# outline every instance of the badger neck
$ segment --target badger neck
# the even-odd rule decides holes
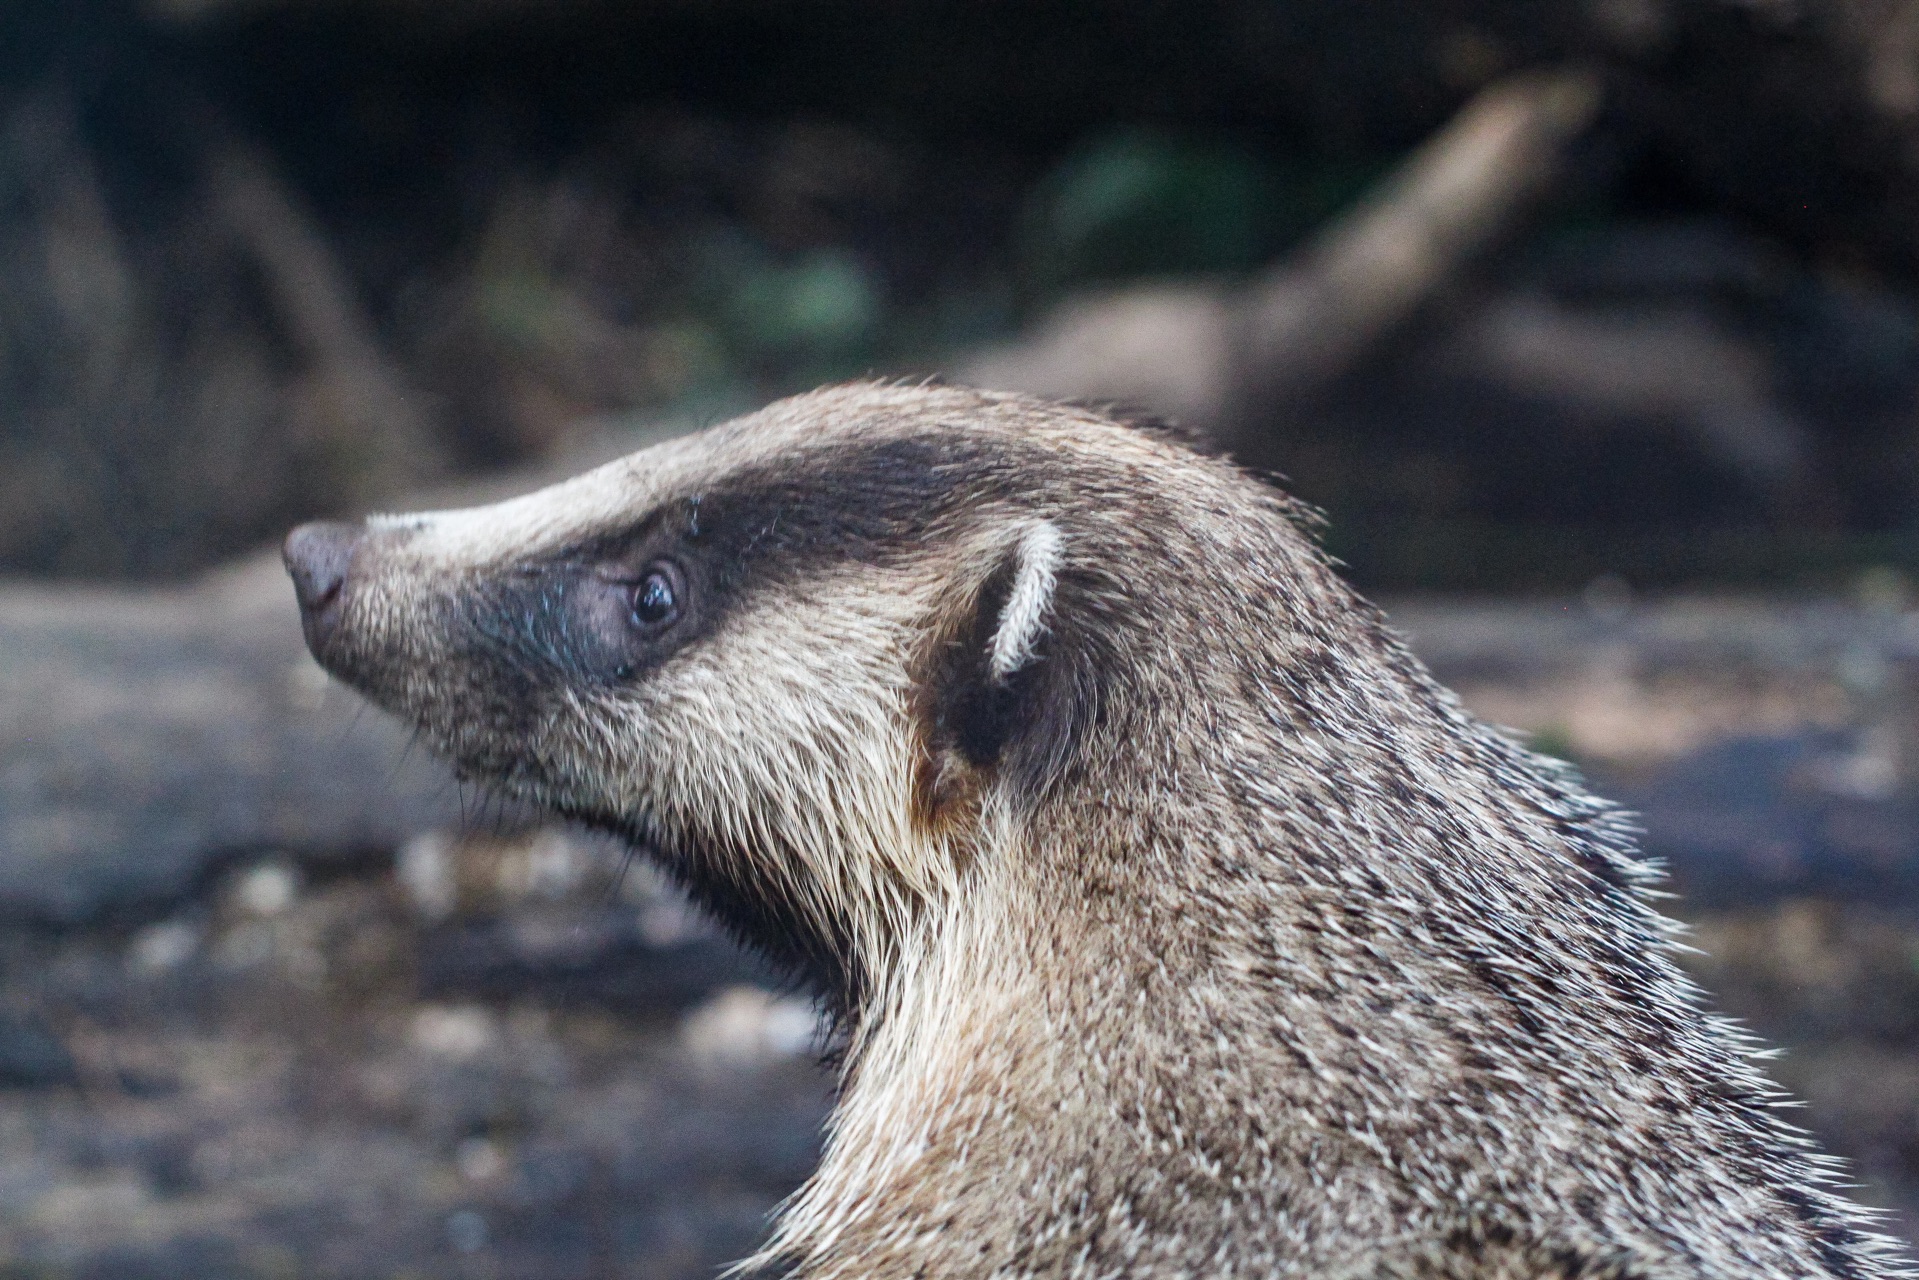
[[[1083,1075],[1101,1059],[1098,1041],[1110,1011],[1092,1007],[1114,970],[1139,964],[1089,926],[1084,911],[1049,909],[1035,861],[1017,839],[983,852],[958,892],[926,905],[875,973],[863,1003],[848,1011],[841,1091],[821,1168],[784,1211],[774,1238],[762,1258],[810,1277],[912,1274],[915,1266],[936,1265],[950,1245],[951,1211],[950,1196],[999,1205],[1032,1229],[1028,1184],[1016,1195],[999,1195],[1022,1180],[1022,1168],[1084,1169],[1092,1154],[1086,1143]]]
[[[1271,1025],[1284,1020],[1270,975],[1223,951],[1222,936],[1244,928],[1247,902],[1265,888],[1217,883],[1218,866],[1261,839],[1229,795],[1195,780],[1184,789],[1121,784],[1108,791],[1082,780],[1033,812],[986,821],[976,856],[957,891],[926,904],[850,1019],[843,1088],[820,1169],[789,1205],[762,1260],[819,1280],[886,1275],[1068,1275],[1074,1254],[1102,1232],[1130,1233],[1161,1248],[1191,1231],[1163,1214],[1146,1184],[1166,1179],[1166,1199],[1218,1226],[1227,1207],[1257,1178],[1280,1134],[1285,1095],[1313,1073],[1270,1052]],[[1372,1200],[1379,1239],[1394,1230],[1384,1196]],[[1301,1210],[1300,1223],[1331,1206]]]
[[[1406,749],[1380,752],[1381,735],[1293,734],[1267,752],[1257,736],[1201,735],[1235,754],[1154,765],[1175,787],[1097,770],[982,845],[964,883],[919,914],[854,1019],[844,1090],[819,1172],[790,1204],[765,1255],[811,1280],[874,1275],[1256,1274],[1457,1274],[1380,1265],[1380,1250],[1408,1239],[1516,1250],[1483,1274],[1532,1274],[1556,1249],[1633,1250],[1684,1271],[1674,1241],[1738,1240],[1789,1274],[1821,1274],[1820,1248],[1854,1249],[1849,1221],[1769,1108],[1768,1091],[1665,954],[1661,924],[1634,892],[1613,818],[1549,768],[1435,701],[1395,728]]]

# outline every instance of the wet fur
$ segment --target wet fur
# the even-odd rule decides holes
[[[843,1091],[820,1170],[786,1207],[757,1266],[802,1277],[1666,1277],[1883,1277],[1894,1269],[1749,1061],[1750,1042],[1712,1015],[1670,957],[1674,928],[1652,910],[1623,818],[1564,772],[1462,712],[1301,532],[1302,509],[1224,462],[1091,409],[960,389],[859,385],[816,392],[496,509],[377,520],[357,560],[342,633],[321,660],[422,729],[462,770],[642,842],[741,935],[809,977],[844,1030]],[[687,560],[693,602],[670,644],[640,643],[607,621],[606,584],[663,554]]]

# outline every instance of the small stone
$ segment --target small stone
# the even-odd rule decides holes
[[[454,1162],[462,1177],[470,1182],[490,1182],[501,1176],[505,1171],[507,1162],[498,1145],[484,1137],[472,1137],[462,1141],[455,1150]]]
[[[546,830],[534,835],[525,845],[521,855],[524,867],[522,878],[524,895],[551,900],[561,899],[574,892],[582,883],[589,867],[589,860],[584,850],[562,832]]]
[[[637,927],[641,938],[649,947],[668,948],[713,935],[714,929],[691,903],[680,897],[663,895],[640,907],[637,913]]]
[[[727,988],[689,1014],[682,1027],[682,1042],[695,1057],[711,1062],[735,1066],[754,1066],[804,1054],[814,1047],[818,1018],[810,1003],[794,997],[781,997],[757,987],[741,985]]]
[[[200,946],[200,930],[189,922],[176,920],[158,923],[147,927],[133,937],[127,953],[129,965],[136,973],[150,977],[172,972],[191,960]]]
[[[283,863],[271,862],[253,868],[240,877],[234,889],[234,899],[241,909],[255,916],[269,918],[283,914],[295,904],[300,890],[300,879],[297,869]]]
[[[456,1252],[463,1254],[474,1254],[486,1248],[489,1236],[488,1224],[482,1214],[472,1209],[462,1209],[450,1214],[446,1221],[446,1230],[449,1243]]]
[[[819,1040],[820,1026],[819,1014],[809,1000],[793,997],[777,999],[767,1011],[762,1030],[763,1041],[774,1056],[786,1058],[801,1057],[815,1050]]]
[[[450,837],[443,832],[433,831],[413,837],[401,847],[396,864],[396,875],[417,912],[429,922],[436,922],[450,916],[457,905],[458,891]]]
[[[410,1030],[410,1038],[415,1047],[431,1055],[458,1061],[471,1061],[494,1046],[498,1039],[498,1033],[493,1016],[484,1008],[472,1005],[456,1006],[425,1006],[415,1013]]]

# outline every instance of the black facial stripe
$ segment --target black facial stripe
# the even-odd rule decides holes
[[[718,485],[643,513],[631,526],[576,543],[543,561],[490,576],[459,593],[465,657],[491,667],[501,685],[523,696],[542,685],[609,685],[632,679],[715,627],[761,583],[799,576],[817,562],[877,563],[922,547],[924,534],[968,492],[977,492],[980,473],[1002,474],[976,439],[930,436],[883,441],[864,448],[828,450],[733,473]],[[620,583],[638,583],[661,560],[671,560],[683,575],[681,617],[652,637],[631,625],[630,600],[611,598]]]
[[[706,487],[663,501],[626,526],[580,542],[542,561],[488,576],[457,593],[452,630],[463,637],[457,659],[498,712],[491,718],[536,727],[564,692],[629,686],[685,647],[723,628],[734,610],[751,610],[762,588],[802,581],[826,566],[884,565],[923,554],[969,513],[1000,504],[1012,512],[1105,505],[1101,493],[1124,483],[1130,508],[1152,495],[1127,477],[1079,470],[1065,452],[1003,435],[938,427],[920,434],[789,452],[777,459],[735,467]],[[1097,578],[1097,566],[1069,566],[1061,575],[1045,659],[986,704],[956,702],[934,735],[980,765],[995,757],[1006,778],[1031,793],[1059,771],[1082,734],[1100,721],[1105,650],[1095,624],[1110,627],[1114,585]],[[669,625],[652,629],[633,622],[631,592],[660,561],[672,561],[682,578],[681,614]],[[986,633],[955,640],[983,655]],[[977,661],[966,669],[983,680]]]
[[[569,597],[577,583],[577,568],[562,563],[520,573],[488,584],[481,592],[466,598],[466,619],[476,636],[497,652],[516,660],[521,667],[547,667],[566,674],[580,673],[577,628],[570,623]]]
[[[606,565],[565,560],[506,574],[470,588],[460,596],[464,658],[493,668],[499,678],[526,690],[548,685],[583,688],[624,683],[657,664],[706,631],[711,617],[693,602],[697,591],[682,584],[679,614],[666,626],[638,626],[633,616],[633,592],[637,584]],[[643,566],[634,576],[643,582],[648,570]]]
[[[743,585],[757,579],[800,576],[817,564],[829,562],[879,564],[924,551],[926,539],[961,508],[997,498],[1016,498],[1029,486],[1014,477],[1048,473],[1039,449],[959,431],[945,431],[831,448],[740,468],[699,494],[700,546],[706,563],[724,566],[728,585]]]

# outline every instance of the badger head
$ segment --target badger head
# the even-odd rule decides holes
[[[328,670],[413,725],[465,777],[625,836],[653,852],[732,927],[811,977],[840,1011],[858,1004],[922,916],[957,892],[971,864],[1073,773],[1113,691],[1100,670],[1114,617],[1149,611],[1158,583],[1133,581],[1114,558],[1116,541],[1175,537],[1178,520],[1152,500],[1169,464],[1202,465],[1194,453],[1093,412],[970,391],[863,385],[818,391],[700,434],[641,452],[540,492],[489,507],[301,527],[285,544],[311,651]]]

